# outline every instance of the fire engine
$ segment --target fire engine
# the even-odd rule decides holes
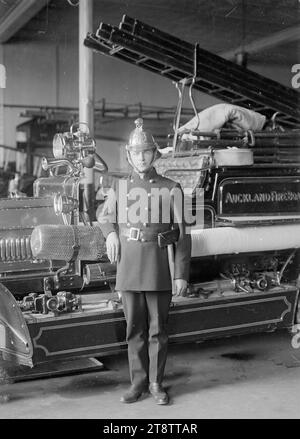
[[[102,23],[96,33],[87,34],[85,45],[98,53],[131,63],[175,81],[179,94],[179,104],[174,120],[174,131],[169,139],[171,147],[165,149],[155,165],[159,172],[181,183],[182,187],[191,189],[187,200],[191,214],[199,213],[202,220],[191,227],[192,243],[191,272],[186,296],[173,298],[169,317],[169,342],[196,341],[260,331],[273,331],[279,328],[290,328],[299,322],[300,188],[300,112],[298,106],[299,93],[206,51],[124,15],[119,28]],[[86,168],[95,168],[104,175],[109,175],[106,164],[97,153],[95,143],[85,126],[78,124],[68,132],[55,134],[53,142],[53,160],[44,160],[43,167],[50,175],[35,180],[33,197],[0,199],[0,350],[4,359],[32,367],[37,364],[70,358],[100,356],[126,349],[125,329],[126,325],[120,296],[114,288],[116,265],[110,264],[105,251],[105,241],[96,222],[87,221],[80,212],[80,184]],[[197,111],[190,125],[180,126],[180,108],[185,87],[206,92],[233,107],[252,111],[265,117],[266,122],[260,129],[221,127],[203,131],[199,127],[199,115]]]

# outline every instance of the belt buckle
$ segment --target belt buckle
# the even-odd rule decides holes
[[[140,237],[140,229],[138,228],[131,227],[129,231],[130,232],[129,235],[129,239],[131,240],[138,241]],[[136,233],[136,234],[134,237],[133,234]]]

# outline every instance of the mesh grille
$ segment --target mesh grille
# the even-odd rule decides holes
[[[74,254],[74,246],[78,246],[78,259],[85,260],[98,260],[104,255],[106,250],[104,238],[99,227],[85,226],[51,225],[39,225],[33,231],[31,237],[31,246],[34,257],[41,259],[51,259],[68,261],[72,259]]]

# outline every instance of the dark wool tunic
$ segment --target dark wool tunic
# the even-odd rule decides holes
[[[130,240],[122,234],[122,229],[137,228],[148,233],[158,233],[170,230],[173,224],[179,228],[179,238],[175,245],[174,279],[184,279],[188,281],[191,250],[191,237],[185,233],[185,228],[183,212],[183,195],[180,185],[169,179],[158,174],[153,167],[142,178],[134,171],[130,177],[116,181],[115,186],[109,191],[107,199],[97,212],[97,217],[100,227],[105,238],[114,230],[118,233],[120,241],[120,259],[117,266],[116,291],[164,291],[172,289],[172,285],[169,267],[167,247],[160,248],[157,241],[142,242],[141,240]]]

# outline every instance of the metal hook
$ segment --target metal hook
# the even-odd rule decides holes
[[[198,122],[196,127],[196,131],[200,124],[200,120],[192,94],[192,90],[197,77],[198,53],[198,43],[196,43],[194,49],[194,68],[193,77],[189,78],[185,77],[180,81],[174,83],[177,89],[178,93],[178,102],[174,119],[173,126],[174,133],[173,142],[173,156],[176,151],[176,147],[178,136],[178,132],[182,107],[184,89],[188,81],[189,83],[189,98],[196,117],[197,117]]]
[[[71,6],[76,7],[79,5],[79,0],[76,1],[78,2],[74,3],[70,0],[67,0],[67,1]]]
[[[252,130],[247,130],[245,134],[246,134],[245,138],[245,142],[248,143],[249,146],[255,146],[255,136]]]
[[[186,84],[187,80],[187,78],[183,78],[183,80],[174,83],[178,92],[178,102],[174,119],[173,126],[174,133],[173,142],[173,155],[175,154],[178,135],[178,130],[179,126],[182,107],[183,95],[184,88]]]
[[[277,119],[277,117],[280,113],[281,112],[276,112],[272,115],[271,119],[272,125],[272,130],[274,130],[278,129],[282,132],[284,132],[285,131],[283,127],[281,125],[277,124],[276,117]]]
[[[199,45],[200,44],[196,43],[194,49],[194,72],[189,88],[189,95],[190,101],[196,117],[197,117],[197,124],[196,129],[197,131],[200,124],[200,120],[198,112],[196,108],[196,107],[193,96],[192,95],[192,90],[196,80],[198,71],[198,49]]]

